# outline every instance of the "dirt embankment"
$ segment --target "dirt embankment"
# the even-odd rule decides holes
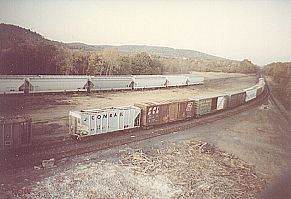
[[[69,165],[60,163],[53,173],[44,178],[35,177],[39,180],[34,180],[30,185],[19,188],[15,187],[11,191],[11,187],[7,186],[3,187],[2,192],[8,197],[12,196],[20,198],[62,198],[66,197],[71,198],[187,198],[191,197],[198,198],[244,198],[257,196],[264,188],[266,184],[264,179],[258,176],[253,167],[242,161],[230,154],[226,153],[207,143],[191,140],[163,144],[156,148],[146,150],[121,147],[114,155],[106,157],[106,159],[94,159],[93,154],[78,158],[78,163]],[[47,171],[33,171],[34,174]]]

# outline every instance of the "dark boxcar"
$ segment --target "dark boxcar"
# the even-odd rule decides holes
[[[212,97],[211,107],[211,111],[216,110],[217,109],[217,105],[218,97],[214,97],[213,99]]]
[[[179,108],[179,102],[177,101],[166,101],[166,102],[168,105],[168,111],[169,121],[167,122],[171,122],[176,121],[178,120]]]
[[[134,106],[141,108],[141,126],[150,126],[162,124],[170,122],[169,121],[169,104],[165,102],[152,102],[150,103],[134,104]]]
[[[180,100],[175,100],[163,101],[168,104],[169,104],[169,122],[177,121],[182,120],[186,120],[184,119],[190,118],[195,116],[195,101],[193,100],[186,99],[182,99]]]
[[[179,100],[179,107],[178,120],[184,120],[186,119],[195,117],[195,101],[193,100]]]
[[[246,99],[246,92],[240,92],[242,93],[238,93],[230,95],[229,102],[228,108],[229,106],[229,108],[233,108],[238,106],[244,104]]]
[[[141,104],[137,104],[133,105],[136,106],[142,109],[141,118],[141,126],[151,126],[163,124],[176,121],[183,120],[190,118],[195,116],[195,109],[194,100],[188,100],[182,99],[184,100],[171,100],[159,102],[145,103]]]
[[[25,147],[31,145],[31,118],[23,117],[18,117],[16,118],[1,118],[0,121],[0,150],[4,150],[15,149],[22,147]]]

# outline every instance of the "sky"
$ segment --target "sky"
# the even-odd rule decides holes
[[[48,39],[66,42],[80,42],[92,44],[124,45],[128,44],[162,46],[183,49],[190,49],[226,58],[237,60],[248,59],[259,66],[278,61],[291,61],[291,1],[282,1],[278,0],[270,1],[248,1],[196,0],[154,0],[53,0],[0,0],[0,23],[14,24],[35,31]]]

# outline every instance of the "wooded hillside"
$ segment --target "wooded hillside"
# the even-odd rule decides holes
[[[72,43],[68,44],[55,41],[47,40],[39,34],[17,26],[5,24],[0,24],[0,74],[47,74],[104,75],[120,75],[143,74],[183,73],[194,71],[207,71],[228,72],[251,73],[257,72],[256,66],[247,60],[239,61],[228,60],[196,51],[167,48],[168,47],[134,46],[128,45],[122,46],[88,45],[80,43]]]
[[[279,62],[275,62],[277,63],[272,63],[265,66],[264,65],[263,71],[265,75],[271,76],[276,84],[277,82],[279,91],[282,96],[281,97],[285,106],[288,110],[291,110],[291,62],[283,62],[285,63]]]

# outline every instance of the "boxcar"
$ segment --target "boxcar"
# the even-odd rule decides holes
[[[216,109],[219,110],[227,109],[228,107],[229,100],[229,96],[227,95],[221,95],[223,96],[218,96],[217,99],[217,105]]]
[[[245,90],[246,92],[246,102],[247,102],[251,100],[256,98],[257,92],[257,88],[259,87],[255,86],[251,88]]]
[[[195,102],[194,100],[186,99],[183,99],[179,100],[170,100],[164,101],[162,102],[168,104],[169,121],[167,122],[170,122],[182,120],[186,120],[187,118],[191,118],[195,116]]]
[[[70,135],[83,136],[95,135],[104,133],[117,131],[129,129],[136,128],[140,126],[140,112],[141,112],[140,108],[132,106],[125,106],[123,107],[116,107],[100,109],[95,109],[79,111],[72,111],[69,113],[69,117]]]
[[[190,99],[187,99],[183,100],[179,100],[179,107],[178,120],[184,120],[195,117],[195,101]]]
[[[188,119],[186,118],[191,118],[195,116],[195,105],[194,100],[182,99],[184,100],[172,100],[157,102],[146,103],[136,104],[134,106],[140,107],[142,111],[141,118],[141,126],[146,127],[148,127],[156,125],[166,124],[166,123],[178,121]]]
[[[141,126],[147,127],[148,126],[152,126],[167,123],[169,120],[169,104],[168,104],[165,102],[153,102],[149,103],[146,103],[134,104],[134,106],[141,108]]]
[[[229,98],[229,101],[228,108],[233,108],[241,105],[245,103],[246,99],[246,92],[241,92],[239,93],[231,94]]]
[[[0,150],[9,150],[30,146],[31,144],[31,118],[27,117],[17,117],[13,118],[0,118]]]
[[[202,98],[195,98],[195,107],[196,111],[195,111],[197,116],[199,116],[211,113],[217,111],[218,101],[218,97],[210,97],[204,98],[204,97]],[[219,106],[221,106],[220,104]]]

